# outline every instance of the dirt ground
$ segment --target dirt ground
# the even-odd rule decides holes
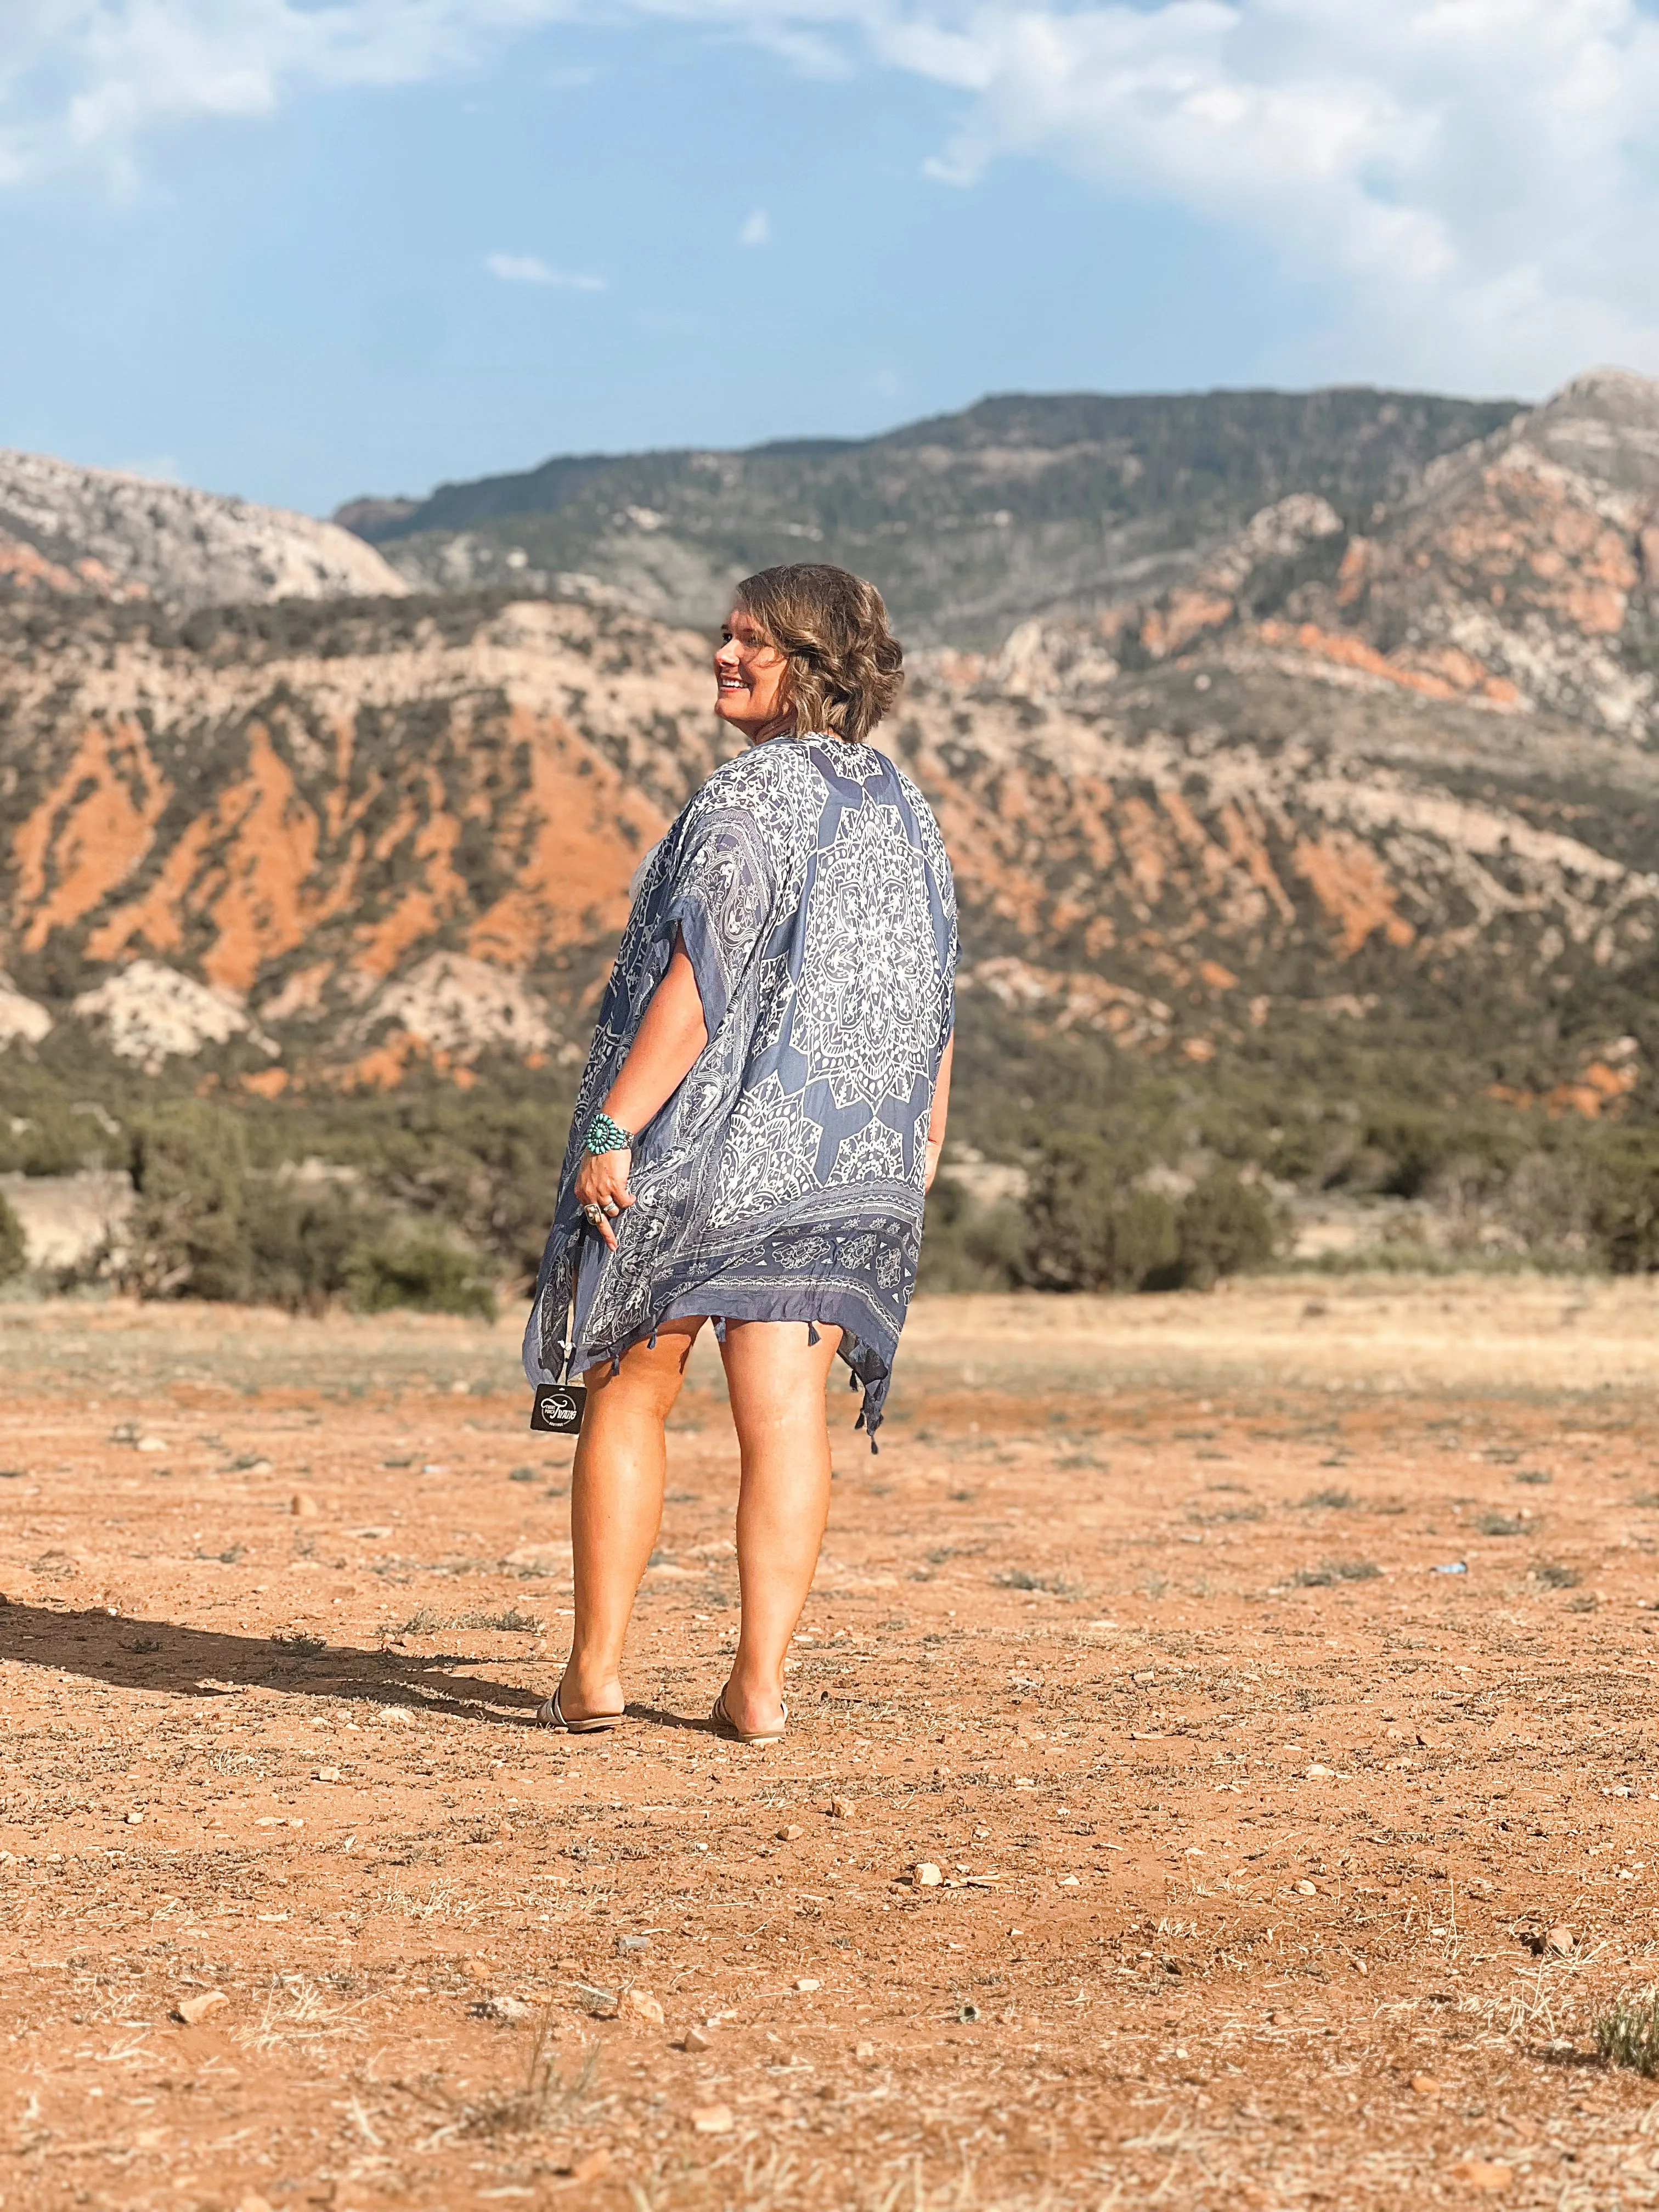
[[[833,1525],[794,1657],[788,1742],[749,1750],[715,1740],[704,1722],[736,1625],[732,1437],[708,1346],[673,1425],[665,1524],[635,1620],[625,1730],[582,1741],[535,1729],[568,1621],[568,1445],[527,1435],[512,1316],[499,1326],[84,1304],[0,1305],[0,1668],[5,1729],[0,1821],[0,2201],[6,2208],[615,2207],[618,2212],[1371,2205],[1480,2201],[1590,2212],[1659,2203],[1659,2086],[1595,2057],[1591,2022],[1613,1996],[1658,1980],[1659,1296],[1641,1284],[1308,1278],[1198,1298],[924,1301],[908,1333],[878,1459],[837,1391]]]

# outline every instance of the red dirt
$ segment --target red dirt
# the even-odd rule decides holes
[[[0,1306],[7,1423],[0,1446],[0,1675],[5,1689],[0,2202],[29,2208],[486,2206],[864,2208],[1378,2205],[1480,2198],[1583,2212],[1659,2203],[1656,2088],[1594,2056],[1594,2013],[1659,1974],[1654,1298],[1640,1287],[1282,1282],[1210,1300],[924,1302],[908,1336],[880,1458],[838,1427],[833,1528],[794,1662],[789,1742],[744,1751],[703,1727],[735,1622],[730,1424],[703,1350],[676,1421],[661,1555],[640,1601],[623,1733],[577,1741],[534,1729],[568,1614],[568,1445],[528,1437],[509,1322],[287,1321],[261,1312]],[[185,2027],[179,2002],[216,1990],[228,2002]]]

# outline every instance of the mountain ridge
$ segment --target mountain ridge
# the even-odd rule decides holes
[[[1355,524],[1407,489],[1426,463],[1490,434],[1516,416],[1517,405],[1351,386],[1302,393],[1248,391],[1176,395],[1002,394],[864,440],[774,441],[738,453],[683,447],[649,454],[556,456],[532,471],[440,486],[425,501],[354,500],[335,519],[360,526],[414,586],[427,589],[520,586],[632,607],[672,623],[702,627],[717,619],[732,582],[757,568],[793,558],[833,558],[874,578],[904,634],[922,644],[991,644],[1033,612],[1093,612],[1128,595],[1176,581],[1265,504],[1294,491],[1326,495]]]
[[[366,592],[400,597],[410,587],[366,542],[331,522],[126,472],[88,467],[40,455],[0,450],[0,595],[151,599],[189,609],[222,601],[264,602]]]

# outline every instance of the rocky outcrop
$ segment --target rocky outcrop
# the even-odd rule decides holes
[[[558,1070],[581,1053],[640,857],[730,744],[709,714],[706,643],[695,635],[590,606],[532,601],[318,609],[178,630],[132,607],[0,626],[1,946],[15,1052],[73,1055],[93,1045],[155,1074],[194,1061],[221,1084],[256,1094],[398,1085],[419,1071],[468,1085],[502,1067]],[[1343,688],[1311,656],[1270,652],[1237,619],[1161,659],[1117,667],[1105,653],[1043,664],[1042,639],[987,664],[960,654],[922,662],[884,737],[933,798],[955,859],[964,924],[963,1002],[1055,1036],[1075,1034],[1177,1066],[1271,1052],[1311,1024],[1442,1036],[1518,1097],[1577,1085],[1582,1048],[1551,1045],[1564,1009],[1594,990],[1610,1040],[1640,1028],[1620,1001],[1653,963],[1659,922],[1653,757],[1536,708],[1504,714],[1380,680]],[[1251,562],[1322,558],[1329,518],[1315,505],[1273,512],[1216,582],[1247,589]],[[1624,1078],[1595,1110],[1622,1111]]]
[[[0,592],[65,594],[108,599],[151,599],[182,609],[216,604],[404,594],[410,586],[374,549],[344,528],[304,516],[120,472],[85,468],[43,456],[0,450]]]
[[[1235,666],[1272,665],[1354,686],[1390,686],[1431,701],[1463,702],[1504,714],[1544,712],[1595,726],[1645,745],[1659,732],[1659,384],[1624,372],[1601,371],[1583,378],[1492,437],[1432,463],[1407,496],[1353,532],[1324,501],[1291,497],[1262,513],[1181,584],[1152,599],[1114,607],[1094,623],[1048,625],[1039,654],[1026,647],[1025,689],[1076,689],[1070,668],[1093,661],[1145,665],[1224,643]],[[997,665],[986,661],[978,672],[996,681]]]
[[[1659,386],[1602,374],[1432,467],[1360,532],[1323,494],[1292,490],[1263,506],[1165,588],[1084,622],[1032,617],[988,653],[948,647],[915,653],[897,713],[881,734],[934,801],[955,860],[963,921],[963,1000],[981,1021],[1190,1071],[1220,1058],[1266,1067],[1346,1038],[1399,1055],[1432,1042],[1445,1085],[1604,1117],[1639,1099],[1659,940],[1659,772],[1652,653],[1659,549]],[[111,596],[100,604],[0,611],[0,1053],[69,1071],[104,1065],[114,1085],[191,1079],[264,1097],[540,1073],[559,1085],[582,1050],[640,858],[732,743],[710,714],[707,640],[605,601],[453,595],[167,615]],[[636,535],[669,546],[673,534],[629,506]],[[1011,446],[980,444],[970,465],[1006,467]]]

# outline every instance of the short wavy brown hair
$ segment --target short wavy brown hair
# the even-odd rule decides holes
[[[826,563],[799,563],[770,568],[746,579],[735,588],[735,603],[788,662],[787,694],[798,734],[827,731],[849,742],[862,742],[892,706],[902,683],[902,649],[890,630],[885,605],[877,587],[839,567]]]

